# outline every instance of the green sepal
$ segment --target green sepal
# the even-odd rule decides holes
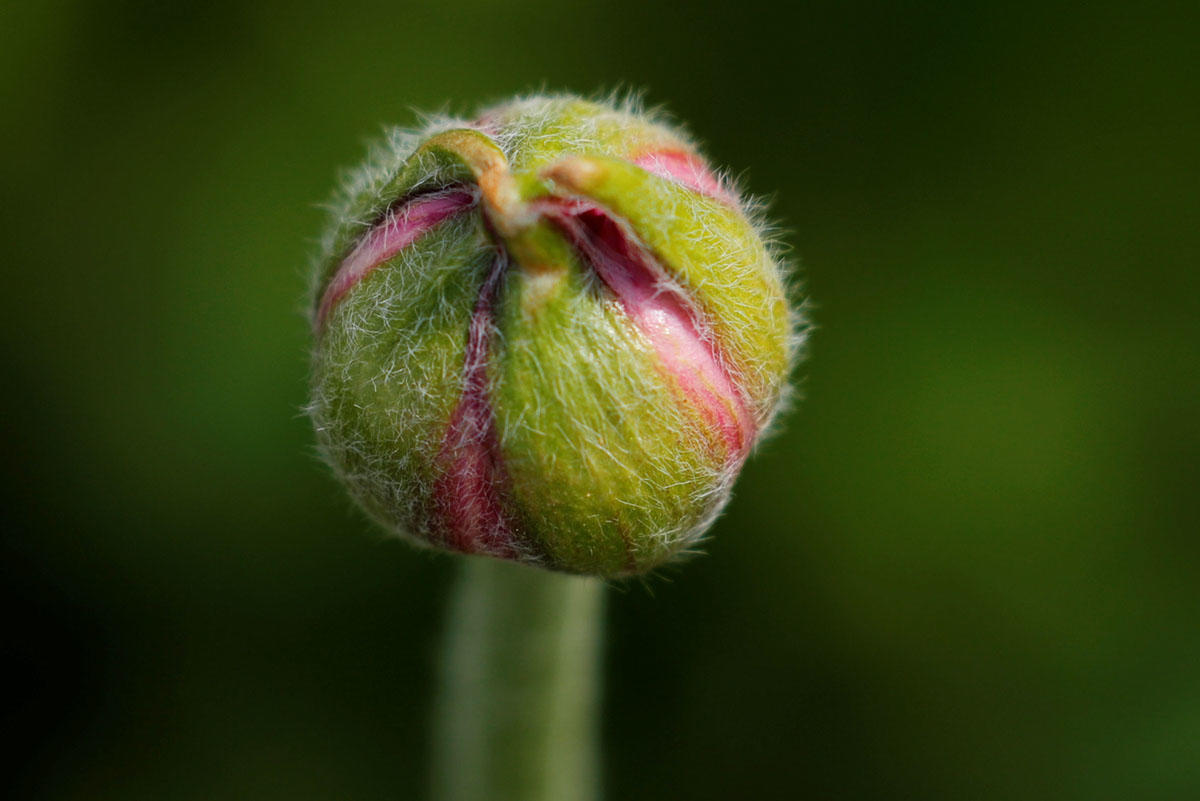
[[[435,462],[452,413],[460,398],[466,336],[480,288],[495,256],[478,215],[467,215],[444,223],[370,273],[334,308],[314,356],[312,415],[318,423],[319,445],[363,507],[379,522],[423,540],[430,532],[428,508],[433,486],[440,472]]]
[[[435,134],[421,143],[411,155],[392,170],[381,168],[386,178],[369,191],[360,192],[342,211],[340,224],[326,255],[322,268],[320,288],[329,280],[362,234],[396,201],[423,189],[436,189],[455,184],[477,182],[485,158],[489,155],[505,164],[503,150],[485,134],[469,128],[455,128]]]
[[[750,401],[760,425],[770,416],[788,369],[791,320],[779,267],[752,223],[731,203],[698,192],[619,159],[598,157],[576,157],[555,164],[543,172],[561,189],[596,201],[622,221],[701,310],[721,350]]]
[[[562,270],[511,269],[500,294],[491,386],[500,450],[513,512],[525,537],[557,569],[608,576],[642,573],[688,544],[724,496],[722,445],[707,425],[681,399],[651,347],[617,302],[579,262],[571,245],[548,223],[540,223],[529,232],[547,255],[558,259]]]

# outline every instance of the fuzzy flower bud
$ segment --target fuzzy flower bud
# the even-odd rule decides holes
[[[754,210],[709,168],[685,135],[630,106],[598,104],[567,96],[539,96],[488,109],[473,121],[438,119],[417,132],[396,132],[346,184],[318,260],[312,316],[315,340],[310,411],[322,452],[362,507],[380,523],[423,544],[600,576],[632,575],[652,569],[697,540],[721,510],[745,458],[779,406],[798,341],[796,314],[788,307],[781,265],[763,235]]]

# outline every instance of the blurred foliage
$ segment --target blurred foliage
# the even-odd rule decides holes
[[[1200,460],[1197,182],[1200,115],[1195,3],[1126,5],[777,3],[674,7],[622,0],[567,8],[560,3],[194,2],[41,0],[0,10],[0,201],[6,302],[0,326],[7,477],[3,497],[4,661],[18,673],[5,706],[6,729],[20,732],[7,797],[32,799],[421,798],[425,789],[433,660],[452,563],[386,539],[357,515],[315,457],[306,419],[305,269],[337,166],[354,163],[382,124],[412,121],[411,107],[462,110],[529,88],[642,87],[700,133],[712,155],[773,201],[798,255],[818,325],[802,385],[806,399],[749,467],[703,558],[610,592],[605,781],[611,799],[1180,799],[1200,797]]]

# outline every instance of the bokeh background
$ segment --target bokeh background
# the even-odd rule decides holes
[[[625,0],[586,3],[198,2],[40,0],[0,10],[0,256],[2,263],[3,576],[5,729],[17,735],[4,795],[18,799],[422,799],[427,786],[428,720],[440,623],[455,564],[385,538],[356,513],[315,456],[306,419],[305,268],[338,167],[353,164],[384,124],[413,122],[412,108],[460,111],[538,86],[579,91],[638,86],[693,127],[715,160],[734,169],[786,224],[818,321],[802,383],[805,400],[749,466],[702,559],[609,593],[604,780],[610,799],[1200,799],[1200,281],[1197,276],[1200,117],[1196,5],[765,3],[675,6]]]

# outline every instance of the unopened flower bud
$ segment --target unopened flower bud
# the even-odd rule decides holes
[[[473,121],[439,119],[418,132],[395,133],[348,183],[339,201],[318,265],[312,315],[315,340],[311,412],[321,451],[363,508],[386,527],[432,547],[517,560],[569,572],[610,576],[641,574],[696,542],[719,512],[748,453],[777,410],[795,352],[797,317],[788,304],[780,262],[763,237],[756,215],[679,131],[632,109],[555,96],[527,98],[486,110]]]

